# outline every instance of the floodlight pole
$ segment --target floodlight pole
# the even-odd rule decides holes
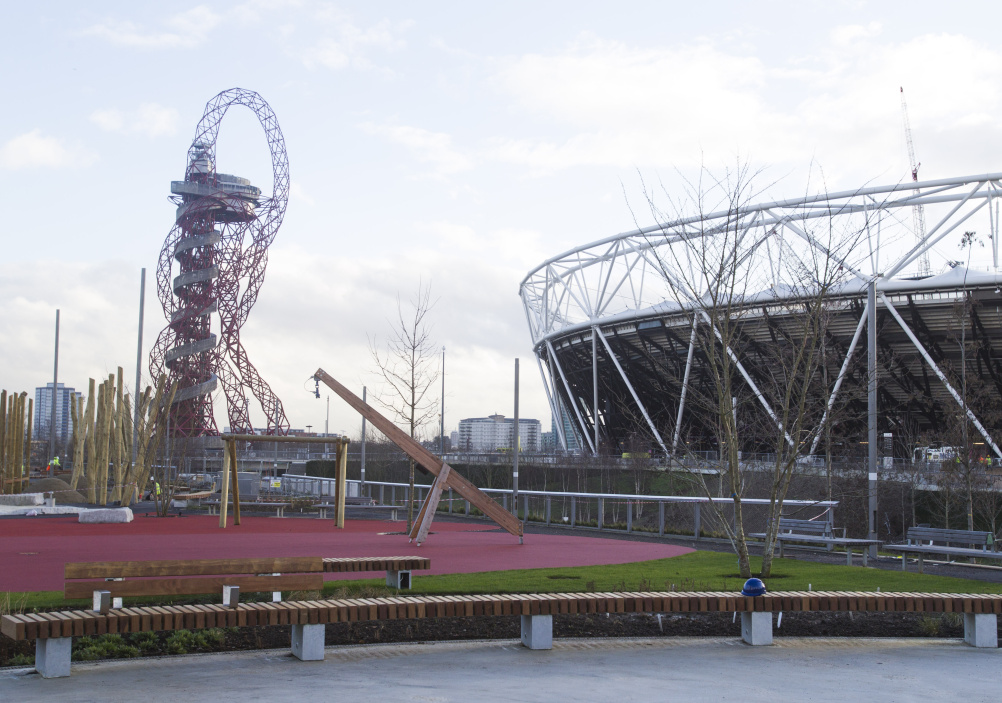
[[[520,438],[519,427],[519,359],[516,357],[514,368],[514,406],[513,429],[513,445],[512,484],[513,488],[512,493],[512,512],[517,518],[518,514],[518,507],[517,503],[518,495],[518,471]],[[527,521],[527,514],[522,518]]]
[[[440,456],[444,456],[444,404],[445,382],[445,345],[442,348],[442,373],[441,396],[440,431]]]
[[[55,326],[53,388],[51,399],[50,427],[49,438],[49,455],[47,463],[51,463],[52,459],[56,456],[56,428],[58,385],[58,368],[59,334],[60,310],[57,308]]]
[[[361,453],[360,458],[360,497],[362,493],[362,488],[365,484],[366,458],[366,419],[363,415],[362,422]],[[362,398],[364,404],[367,398],[367,388],[363,385],[363,393]],[[328,397],[328,405],[329,403],[329,395]]]
[[[875,540],[877,523],[877,482],[878,478],[877,467],[877,345],[876,278],[869,280],[867,295],[868,329],[868,539]],[[869,545],[870,557],[877,558],[877,545]]]

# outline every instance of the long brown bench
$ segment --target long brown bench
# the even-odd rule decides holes
[[[323,570],[327,573],[348,573],[374,571],[386,571],[386,585],[391,588],[404,589],[411,589],[411,570],[430,570],[430,559],[425,557],[367,557],[323,558]]]
[[[231,608],[223,605],[188,605],[168,607],[128,607],[105,612],[70,611],[2,616],[0,632],[16,640],[36,639],[36,668],[44,677],[69,676],[71,639],[75,636],[218,627],[292,625],[292,653],[302,660],[319,660],[324,658],[324,626],[328,623],[449,617],[521,616],[522,643],[530,649],[552,649],[552,615],[561,614],[620,613],[694,613],[741,612],[743,641],[753,645],[771,645],[773,612],[814,611],[956,613],[964,615],[965,642],[976,647],[997,647],[997,615],[1002,612],[1002,595],[845,592],[778,592],[756,597],[724,592],[636,592],[632,593],[591,593],[399,597],[258,603],[240,603]]]
[[[91,597],[95,592],[104,592],[107,598],[166,595],[192,595],[218,593],[226,586],[237,587],[245,592],[276,592],[298,590],[320,590],[323,585],[323,573],[386,571],[386,586],[404,589],[410,588],[410,571],[430,568],[430,558],[407,556],[403,557],[294,557],[266,558],[67,563],[64,568],[64,598],[71,599]]]

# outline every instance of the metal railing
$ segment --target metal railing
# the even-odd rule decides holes
[[[641,530],[663,536],[667,534],[690,534],[697,540],[704,534],[702,507],[711,504],[727,507],[733,504],[730,498],[713,498],[702,496],[678,496],[521,490],[517,493],[521,503],[520,518],[524,525],[530,523],[564,526],[570,528],[604,530],[632,533]],[[410,490],[407,483],[368,481],[363,486],[359,480],[347,480],[347,497],[371,497],[380,505],[406,506]],[[280,479],[283,492],[322,497],[333,495],[335,479],[286,474]],[[784,506],[811,512],[803,514],[805,518],[833,522],[838,501],[786,500]],[[454,497],[452,488],[442,494],[439,510],[454,515],[472,516],[475,512],[469,501]],[[691,522],[686,520],[688,531],[668,530],[666,520],[668,509],[681,507],[691,510]],[[656,504],[657,516],[652,526],[647,519],[643,528],[635,526],[638,508]],[[509,510],[512,493],[510,489],[480,488]],[[418,502],[423,501],[432,486],[425,484],[415,484],[415,496]],[[767,499],[746,498],[741,503],[747,507],[765,507],[771,502]],[[618,519],[617,508],[623,508],[623,520]],[[607,521],[611,508],[612,522]],[[554,505],[558,516],[555,520]]]

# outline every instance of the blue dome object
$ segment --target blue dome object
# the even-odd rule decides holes
[[[750,578],[745,583],[741,592],[745,596],[761,596],[766,594],[766,588],[764,583],[758,578]]]

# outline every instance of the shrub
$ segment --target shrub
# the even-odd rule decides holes
[[[103,659],[126,658],[138,657],[141,653],[139,648],[125,642],[121,635],[115,634],[109,634],[96,637],[80,637],[74,642],[71,658],[76,661],[89,661]]]
[[[161,648],[160,640],[155,632],[139,632],[131,635],[130,640],[131,644],[138,647],[143,654],[151,654],[159,652]]]

